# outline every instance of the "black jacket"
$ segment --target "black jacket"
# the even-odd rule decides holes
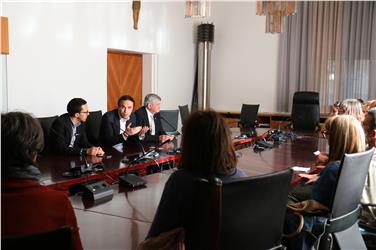
[[[57,118],[53,123],[50,132],[49,139],[51,146],[55,152],[61,153],[72,154],[80,154],[81,149],[85,148],[89,148],[93,146],[88,141],[85,128],[86,128],[85,123],[81,123],[76,130],[76,139],[74,143],[73,147],[69,147],[70,142],[72,137],[72,123],[70,118],[68,114],[66,113]]]
[[[159,135],[163,135],[166,134],[162,127],[160,113],[156,113],[158,114],[154,114],[155,131],[155,135],[151,135],[151,134],[150,130],[146,133],[144,141],[160,142],[159,141]],[[150,126],[147,113],[145,106],[144,106],[140,108],[135,112],[135,113],[137,121],[137,126],[146,126],[150,127]]]
[[[132,140],[134,136],[130,137],[129,137],[125,142],[123,137],[120,133],[120,119],[117,108],[113,110],[106,113],[105,113],[102,119],[100,134],[100,140],[102,145],[107,146],[112,146],[121,143],[126,143],[134,140]],[[132,113],[129,120],[125,123],[127,127],[131,122],[131,127],[137,127],[136,116]]]

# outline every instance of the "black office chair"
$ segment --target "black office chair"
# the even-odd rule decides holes
[[[255,128],[257,124],[257,116],[260,104],[255,105],[247,104],[243,104],[241,109],[240,120],[238,123],[238,127],[247,128]]]
[[[182,124],[184,124],[184,122],[188,119],[189,115],[190,114],[188,105],[184,105],[182,106],[178,106],[179,108],[181,120]]]
[[[336,190],[331,201],[329,218],[326,225],[325,232],[321,239],[317,244],[316,249],[324,250],[331,249],[367,249],[359,230],[358,224],[361,208],[359,203],[370,163],[374,150],[374,148],[365,152],[350,154],[345,154],[341,162],[339,173],[339,177],[337,183]]]
[[[12,237],[2,237],[1,241],[1,245],[2,249],[7,250],[20,250],[29,249],[48,250],[52,249],[57,250],[74,250],[72,238],[72,230],[70,226],[64,226],[60,228],[52,231],[33,234],[31,235]]]
[[[56,118],[58,118],[57,114],[56,116],[46,117],[38,118],[42,128],[44,136],[44,147],[43,152],[47,152],[46,153],[51,151],[51,149],[49,137],[51,127]]]
[[[181,134],[177,131],[178,127],[178,124],[179,110],[160,110],[160,114],[161,122],[162,127],[165,133],[168,134],[176,135]]]
[[[209,180],[205,179],[199,179],[195,181],[193,209],[193,227],[187,230],[187,249],[194,249],[283,249],[281,242],[281,238],[286,207],[288,191],[293,170],[287,169],[280,172],[260,176],[243,178],[223,182],[217,178]]]
[[[88,117],[86,121],[86,131],[89,142],[97,146],[100,144],[99,140],[101,123],[102,121],[102,111],[100,110],[98,111],[92,111]]]
[[[295,131],[314,131],[319,128],[320,116],[319,93],[315,92],[303,91],[301,92],[295,92],[293,97],[293,101],[291,117],[292,121],[292,126]]]

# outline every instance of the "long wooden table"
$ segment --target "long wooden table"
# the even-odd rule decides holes
[[[123,160],[130,156],[138,155],[142,154],[140,146],[136,144],[125,147],[121,153],[112,147],[108,147],[104,148],[107,157],[86,156],[86,160],[82,156],[76,156],[52,154],[43,154],[38,157],[37,163],[42,175],[41,183],[54,189],[63,191],[67,191],[70,186],[88,181],[97,179],[104,180],[110,184],[111,184],[117,181],[119,175],[125,172],[137,172],[141,175],[147,175],[147,167],[158,164],[170,163],[171,167],[175,167],[176,162],[180,159],[180,155],[173,153],[173,150],[177,148],[180,144],[180,138],[172,142],[164,145],[157,150],[160,154],[159,158],[152,160],[148,160],[133,164],[125,163]],[[104,166],[104,171],[94,171],[89,173],[83,174],[79,177],[73,178],[68,178],[63,176],[65,172],[69,172],[72,167],[79,167],[85,165],[85,160],[91,166],[99,163]],[[143,143],[144,150],[146,151],[157,146],[157,144],[151,143]]]
[[[82,197],[78,194],[74,196],[70,197],[77,216],[82,241],[85,249],[135,249],[140,242],[145,239],[160,199],[165,184],[172,170],[166,172],[162,172],[150,175],[144,177],[147,182],[147,186],[142,188],[134,189],[119,187],[118,183],[113,185],[114,193],[112,200],[99,204],[93,204],[87,201],[83,202]],[[238,167],[245,171],[248,176],[255,176],[279,171],[294,166],[301,166],[308,167],[312,166],[315,160],[313,153],[315,150],[326,151],[326,141],[318,137],[318,134],[298,134],[295,140],[288,140],[284,142],[272,149],[259,152],[255,152],[252,147],[248,147],[237,150],[238,157]],[[252,140],[247,139],[242,140],[237,140],[233,143],[242,144],[249,144],[252,146]],[[240,132],[234,131],[235,135]],[[293,180],[296,181],[296,175]]]

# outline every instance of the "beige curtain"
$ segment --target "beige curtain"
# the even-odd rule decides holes
[[[285,32],[281,34],[279,54],[279,65],[278,106],[279,111],[291,111],[292,97],[295,91],[316,91],[320,93],[321,113],[330,112],[330,105],[339,100],[350,98],[360,98],[366,100],[376,98],[376,2],[298,2],[297,15],[287,18]]]

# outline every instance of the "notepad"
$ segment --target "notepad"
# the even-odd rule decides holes
[[[293,171],[296,171],[308,173],[310,170],[310,168],[308,167],[304,167],[294,166],[292,167]]]

